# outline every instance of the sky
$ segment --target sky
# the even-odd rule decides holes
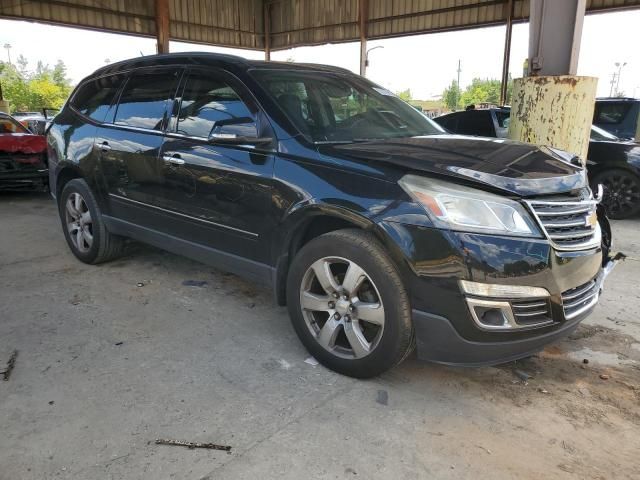
[[[383,46],[370,53],[370,64],[366,77],[395,92],[410,89],[414,98],[424,100],[436,99],[457,75],[458,59],[461,63],[460,83],[463,89],[474,78],[500,78],[501,74],[505,27],[501,26],[390,39],[369,41],[368,48]],[[106,63],[155,53],[155,40],[151,39],[12,20],[0,20],[0,45],[11,44],[10,54],[13,62],[21,54],[29,60],[29,66],[33,69],[38,61],[52,65],[60,59],[68,66],[68,77],[75,83]],[[640,97],[640,44],[638,30],[640,23],[640,9],[606,14],[589,15],[585,17],[579,61],[578,74],[599,77],[597,96],[609,96],[612,72],[617,71],[616,63],[628,63],[622,68],[619,89],[629,96]],[[359,43],[346,43],[297,48],[272,53],[272,60],[329,64],[347,68],[357,73],[359,68]],[[528,53],[528,24],[516,24],[513,30],[510,64],[510,71],[513,78],[522,76],[523,63]],[[208,51],[230,53],[254,59],[264,59],[262,52],[188,44],[171,41],[170,51]],[[1,49],[0,58],[7,60],[7,49]]]

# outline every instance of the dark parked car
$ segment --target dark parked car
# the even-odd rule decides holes
[[[609,98],[597,98],[595,105],[593,123],[597,126],[622,139],[634,139],[637,131],[640,112],[640,99],[611,97]]]
[[[270,285],[279,304],[287,304],[293,325],[304,346],[323,364],[339,372],[358,377],[374,376],[401,362],[417,344],[419,358],[448,364],[487,365],[527,356],[573,331],[598,303],[604,278],[615,263],[609,256],[610,234],[607,220],[591,194],[584,170],[567,162],[553,150],[515,142],[452,136],[388,91],[346,70],[326,66],[250,61],[231,56],[193,53],[143,57],[103,67],[80,83],[48,131],[51,189],[57,201],[64,234],[72,252],[83,262],[96,264],[119,256],[126,236],[208,263]]]
[[[587,159],[587,167],[592,189],[596,190],[599,184],[603,185],[604,191],[602,202],[606,209],[609,217],[616,219],[623,219],[637,214],[640,210],[640,143],[622,140],[592,124]],[[470,109],[444,115],[433,119],[452,133],[504,138],[507,134],[510,111],[508,107],[482,109]]]
[[[33,189],[42,190],[46,189],[48,182],[48,174],[46,154],[46,140],[44,136],[34,135],[8,114],[0,112],[0,190],[14,190]]]

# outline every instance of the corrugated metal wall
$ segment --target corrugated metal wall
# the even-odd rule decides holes
[[[0,0],[0,17],[9,17],[29,19],[50,23],[80,26],[87,28],[144,35],[155,35],[154,0],[125,1],[111,0],[75,0],[53,1]]]
[[[263,23],[263,5],[267,3],[271,27],[271,45],[273,50],[305,45],[352,41],[359,39],[358,14],[360,0],[170,0],[171,39],[192,42],[255,49],[264,48]],[[368,0],[368,38],[382,38],[505,23],[507,15],[507,0]],[[0,0],[0,17],[17,18],[103,30],[149,36],[155,36],[155,0]],[[640,0],[587,0],[587,10],[592,12],[623,8],[640,8]],[[527,19],[529,10],[529,0],[514,0],[515,21]]]
[[[358,0],[281,0],[270,4],[269,8],[270,12],[271,26],[272,49],[287,48],[292,45],[308,45],[321,43],[350,41],[359,38],[358,21]]]
[[[372,39],[459,29],[498,24],[505,24],[507,16],[508,0],[368,0],[368,38]],[[359,39],[358,18],[359,0],[277,0],[271,2],[270,13],[272,24],[272,46],[274,50],[303,45],[310,45],[331,42],[353,41]],[[587,10],[592,12],[622,8],[640,8],[640,0],[587,0]],[[527,20],[529,13],[529,0],[514,0],[514,21]]]
[[[170,0],[170,19],[171,38],[198,43],[234,46],[253,49],[263,48],[263,17],[261,0]]]
[[[255,49],[263,48],[263,29],[262,0],[169,0],[171,39],[197,43],[224,45]],[[155,36],[155,0],[0,0],[0,17],[26,19],[93,29],[147,36]]]

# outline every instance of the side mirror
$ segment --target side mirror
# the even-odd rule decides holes
[[[249,117],[238,117],[215,121],[207,140],[211,143],[223,145],[263,145],[271,143],[273,139],[269,137],[259,137],[255,121]]]

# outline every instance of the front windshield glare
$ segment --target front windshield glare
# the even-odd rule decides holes
[[[390,92],[354,75],[319,72],[301,72],[291,71],[283,72],[266,70],[255,70],[253,74],[300,132],[316,143],[349,142],[429,135],[445,133],[443,129],[425,116]]]

